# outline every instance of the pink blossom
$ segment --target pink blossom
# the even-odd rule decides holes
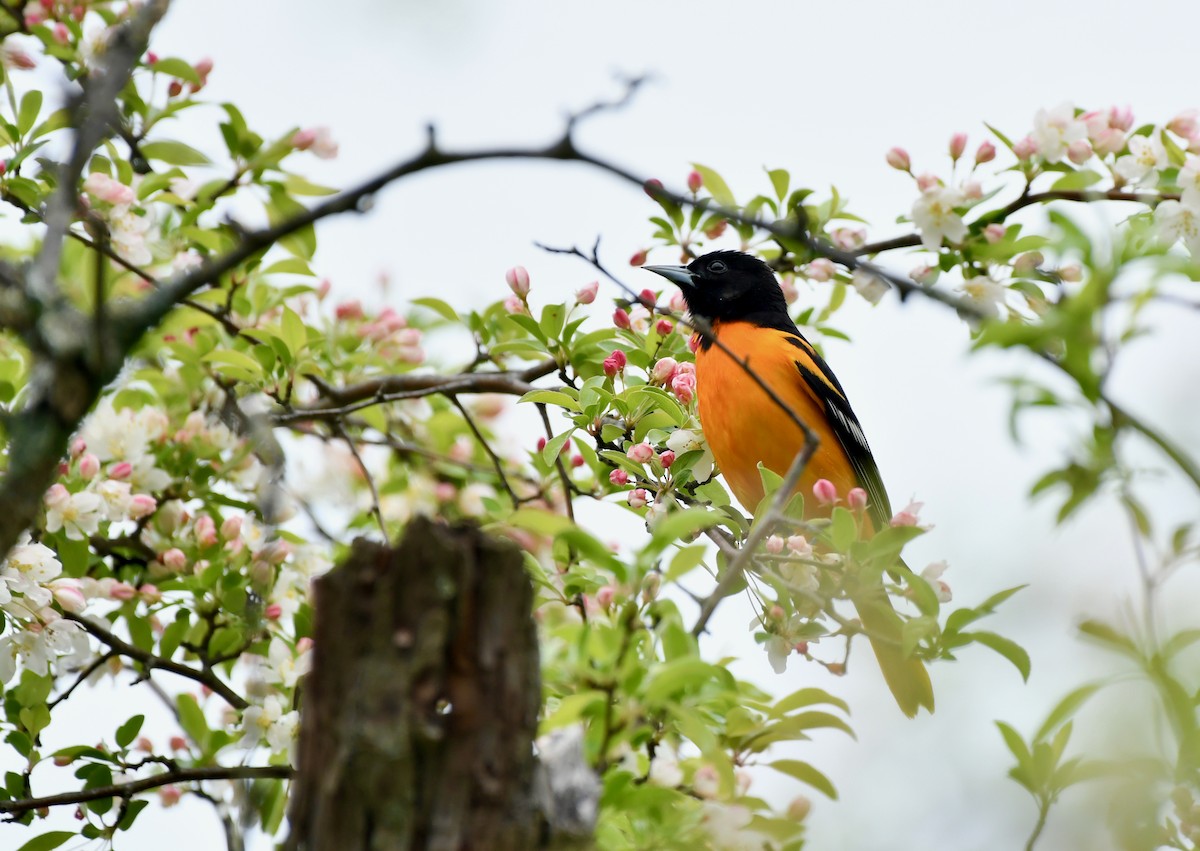
[[[93,172],[84,180],[83,189],[98,200],[115,205],[130,205],[137,199],[134,190],[102,172]]]
[[[913,268],[908,275],[915,281],[923,285],[927,285],[935,282],[938,276],[938,268],[927,264],[923,264]]]
[[[836,246],[845,250],[852,250],[857,248],[866,243],[866,231],[862,228],[841,227],[833,230],[830,236],[831,239]]]
[[[672,465],[676,459],[676,453],[670,450],[666,450],[658,457],[663,468],[666,469]]]
[[[850,490],[847,495],[847,504],[851,509],[858,510],[865,509],[868,499],[866,491],[858,486]]]
[[[521,314],[527,312],[525,304],[519,296],[511,295],[504,300],[503,305],[507,313],[512,314]]]
[[[1037,143],[1032,136],[1028,135],[1014,144],[1013,149],[1014,154],[1022,161],[1028,161],[1037,153],[1038,149]]]
[[[77,613],[82,612],[86,605],[86,598],[83,591],[82,585],[79,580],[71,578],[58,578],[50,582],[48,586],[52,593],[55,601],[66,612]]]
[[[598,589],[595,596],[596,603],[602,609],[607,609],[612,603],[615,596],[616,590],[612,585],[605,585]]]
[[[695,396],[696,384],[696,380],[695,375],[691,373],[678,372],[671,380],[671,390],[678,399],[685,404],[689,404]]]
[[[805,536],[801,535],[791,535],[786,540],[786,544],[790,553],[796,556],[804,558],[812,555],[812,547]]]
[[[812,491],[819,503],[830,505],[838,501],[838,492],[836,487],[830,480],[821,478],[814,483]]]
[[[157,586],[149,583],[144,583],[138,589],[138,596],[145,602],[149,604],[155,604],[162,601],[162,592]]]
[[[968,138],[966,133],[962,132],[956,132],[951,137],[949,144],[949,152],[952,159],[956,161],[960,158],[965,150]]]
[[[780,288],[783,293],[786,303],[792,304],[797,301],[799,297],[799,293],[795,285],[794,275],[789,273],[782,275],[779,279],[779,284]]]
[[[610,474],[609,478],[611,483],[618,486],[622,486],[628,483],[629,479],[629,475],[624,469],[615,469]]]
[[[917,176],[916,180],[919,190],[923,193],[935,188],[941,184],[940,180],[936,175],[926,172]]]
[[[1105,128],[1092,138],[1092,146],[1095,153],[1101,156],[1119,153],[1125,147],[1126,137],[1124,132],[1115,128]]]
[[[1189,139],[1197,134],[1197,130],[1200,129],[1200,123],[1197,110],[1191,109],[1178,114],[1166,125],[1168,130],[1180,137]]]
[[[530,290],[530,278],[526,269],[522,266],[514,266],[506,271],[505,276],[506,282],[513,294],[522,297],[526,296]]]
[[[918,515],[923,503],[914,501],[910,501],[908,505],[893,516],[890,521],[890,526],[915,526],[918,522]]]
[[[128,512],[131,519],[138,519],[151,515],[157,508],[157,502],[155,498],[147,494],[135,494],[131,497]]]
[[[209,57],[204,57],[193,64],[193,68],[200,79],[200,88],[207,84],[207,79],[214,67],[214,61]]]
[[[1077,165],[1081,165],[1088,161],[1093,155],[1093,150],[1091,144],[1085,139],[1070,142],[1067,149],[1067,155],[1071,162]]]
[[[893,168],[905,172],[910,172],[911,168],[911,160],[907,151],[900,147],[893,147],[887,152],[886,157],[887,164]]]
[[[338,144],[333,138],[330,128],[322,126],[299,130],[293,136],[291,141],[294,148],[303,151],[308,150],[321,159],[335,159],[339,150]]]
[[[640,508],[645,506],[649,500],[649,493],[644,489],[638,488],[629,492],[628,499],[628,503],[631,508]]]
[[[631,328],[631,322],[629,313],[623,309],[619,308],[614,311],[612,319],[614,325],[618,328],[627,330]]]
[[[96,455],[88,452],[79,459],[79,472],[82,478],[89,480],[96,476],[100,469],[100,462]]]
[[[277,603],[273,603],[266,606],[263,612],[265,618],[272,621],[277,621],[282,616],[283,610],[281,605]]]
[[[578,304],[583,305],[587,305],[593,303],[598,293],[599,281],[592,281],[576,291],[575,297]]]
[[[703,186],[703,176],[697,171],[693,170],[688,174],[686,183],[689,190],[692,194],[698,193]]]
[[[353,319],[359,319],[363,318],[364,314],[361,302],[357,300],[353,300],[340,303],[335,307],[335,317],[340,320]]]
[[[985,164],[995,159],[996,153],[996,148],[990,141],[985,140],[978,147],[975,154],[975,161],[977,165]]]
[[[107,589],[109,598],[114,600],[127,601],[132,599],[137,596],[137,588],[126,582],[115,582]]]
[[[662,357],[654,365],[651,372],[651,378],[655,383],[663,385],[668,384],[675,373],[678,365],[676,359],[669,357]]]
[[[168,808],[178,804],[183,794],[181,789],[172,783],[159,788],[158,795],[160,799],[160,803],[164,808]]]
[[[217,542],[217,531],[214,520],[209,515],[200,515],[196,520],[194,524],[193,531],[197,544],[202,547],[207,547],[214,546]]]
[[[826,282],[832,280],[835,276],[836,272],[836,268],[832,262],[826,258],[817,258],[807,264],[805,274],[809,279],[822,282]]]
[[[187,565],[187,558],[183,551],[178,548],[171,548],[160,555],[159,560],[164,566],[174,571],[182,571]]]
[[[60,22],[56,22],[51,30],[52,36],[59,44],[64,45],[68,43],[70,39],[70,32],[66,25]]]
[[[961,191],[964,197],[969,200],[977,200],[981,198],[983,194],[982,187],[979,181],[969,180],[963,183],[961,187]]]
[[[785,542],[783,538],[777,535],[771,535],[766,539],[765,546],[766,551],[771,554],[781,554],[785,546]]]
[[[54,483],[47,491],[44,497],[44,501],[47,506],[52,507],[63,505],[70,499],[71,495],[63,483]]]
[[[1004,237],[1007,231],[1006,227],[998,223],[991,223],[984,228],[983,234],[987,242],[994,244],[1000,242]]]
[[[640,266],[645,264],[648,257],[648,251],[644,249],[638,251],[630,257],[629,264],[632,266]]]
[[[636,464],[643,464],[649,462],[654,456],[654,450],[652,446],[645,442],[641,442],[630,447],[627,452],[627,457]]]

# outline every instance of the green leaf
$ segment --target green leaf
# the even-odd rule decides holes
[[[846,552],[857,538],[858,533],[857,524],[852,513],[846,508],[839,506],[833,509],[832,518],[832,528],[831,533],[833,546],[839,552]]]
[[[1113,627],[1096,620],[1087,620],[1080,624],[1079,629],[1083,634],[1133,658],[1140,661],[1141,656],[1132,640],[1119,632]]]
[[[281,336],[289,351],[294,357],[307,345],[308,331],[303,321],[291,308],[284,306],[281,324]]]
[[[211,163],[210,159],[202,152],[182,142],[166,140],[142,143],[140,149],[147,159],[156,160],[172,165],[186,166],[191,165],[206,165]]]
[[[1018,669],[1024,680],[1028,680],[1031,665],[1028,653],[1016,642],[992,632],[983,631],[962,634],[962,638],[981,644],[993,650],[1007,659]]]
[[[1070,692],[1055,706],[1037,732],[1034,737],[1035,741],[1043,740],[1060,724],[1072,717],[1092,696],[1102,688],[1102,684],[1095,683],[1080,687]]]
[[[548,440],[542,451],[542,457],[546,464],[553,464],[566,443],[575,430],[572,428]]]
[[[504,523],[542,535],[554,536],[573,527],[573,523],[568,517],[542,509],[528,508],[521,508],[514,512]]]
[[[848,714],[850,710],[848,704],[843,700],[832,695],[821,689],[813,687],[807,687],[800,689],[781,699],[774,704],[769,713],[771,717],[780,717],[796,709],[816,704],[830,704],[836,706]]]
[[[1031,754],[1023,739],[1010,725],[1000,721],[995,721],[997,726],[1008,748],[1021,766],[1028,766],[1031,761]]]
[[[561,331],[566,312],[564,305],[558,304],[548,304],[543,309],[540,324],[541,329],[547,339],[556,339]]]
[[[202,362],[213,364],[216,370],[229,378],[251,382],[257,382],[263,378],[264,370],[258,360],[240,351],[229,349],[217,349],[208,353],[201,358]]]
[[[656,522],[652,530],[652,541],[659,544],[659,548],[669,543],[685,538],[689,538],[698,532],[716,525],[720,522],[720,518],[716,513],[702,507],[694,507],[668,514]]]
[[[786,198],[788,191],[790,180],[790,176],[787,170],[783,169],[769,169],[767,173],[777,198],[781,201]]]
[[[262,270],[263,275],[274,274],[298,274],[313,277],[314,275],[309,264],[302,259],[297,257],[286,257],[273,263]]]
[[[716,201],[724,207],[732,208],[736,207],[736,202],[733,194],[724,180],[716,171],[706,166],[693,162],[694,169],[702,176],[705,187]]]
[[[575,411],[580,411],[579,402],[566,393],[561,391],[540,389],[528,392],[517,401],[549,404]]]
[[[51,851],[69,840],[80,836],[74,831],[52,831],[33,838],[21,846],[17,851]]]
[[[139,733],[144,721],[144,715],[135,715],[129,719],[118,728],[115,734],[115,740],[119,748],[126,748],[132,743]]]
[[[836,800],[838,796],[834,785],[824,774],[808,763],[797,760],[783,759],[768,763],[768,766],[811,786],[824,794],[831,799]]]
[[[1100,181],[1102,177],[1099,173],[1089,170],[1079,170],[1066,173],[1051,186],[1051,191],[1078,190],[1086,188]]]
[[[180,725],[184,732],[203,747],[209,738],[210,732],[204,714],[195,697],[189,694],[179,694],[176,699]]]
[[[65,107],[54,112],[44,121],[34,129],[30,139],[37,139],[44,135],[66,127],[70,125],[71,115],[71,111]]]
[[[725,669],[694,657],[681,657],[658,666],[648,683],[643,694],[644,700],[653,705],[660,705],[681,692],[697,691],[703,685],[718,678],[726,678],[730,675]]]
[[[154,72],[176,77],[197,85],[200,83],[200,78],[192,65],[182,59],[171,57],[158,59],[151,67]]]
[[[38,117],[43,101],[43,95],[40,90],[32,89],[23,96],[20,102],[17,119],[17,126],[22,137],[32,129]]]
[[[447,320],[453,322],[459,321],[459,317],[456,311],[446,302],[440,299],[429,297],[412,299],[412,304],[421,306],[434,311]]]

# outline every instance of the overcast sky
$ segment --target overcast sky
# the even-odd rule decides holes
[[[1019,137],[1030,129],[1034,110],[1066,100],[1091,108],[1130,103],[1139,120],[1162,122],[1195,103],[1197,6],[1164,0],[1130,3],[792,2],[525,2],[354,0],[177,0],[155,42],[160,55],[215,59],[207,97],[237,102],[252,127],[267,136],[295,125],[330,125],[342,149],[336,162],[312,162],[313,177],[343,186],[416,152],[431,120],[449,148],[545,143],[561,131],[563,113],[620,93],[613,75],[649,72],[654,80],[627,110],[589,120],[579,133],[581,147],[678,186],[694,161],[715,167],[742,198],[767,188],[763,166],[789,168],[795,185],[840,189],[879,238],[899,232],[894,218],[912,205],[914,186],[882,161],[889,146],[904,145],[919,169],[947,170],[946,143],[952,131],[967,131],[974,149],[987,121]],[[1028,734],[1053,702],[1107,661],[1072,635],[1082,616],[1118,616],[1137,582],[1122,516],[1104,503],[1057,530],[1048,504],[1026,505],[1028,487],[1070,444],[1079,424],[1052,417],[1030,418],[1020,447],[1006,434],[1007,392],[996,378],[1039,368],[1019,358],[967,357],[967,330],[942,308],[888,301],[873,310],[855,300],[840,322],[854,342],[830,342],[826,352],[860,415],[895,503],[916,495],[936,529],[915,546],[914,566],[945,558],[956,603],[973,604],[1002,587],[1031,582],[988,627],[1019,639],[1031,650],[1035,671],[1027,686],[1008,663],[980,648],[963,652],[965,666],[935,665],[938,716],[909,721],[900,716],[873,670],[836,682],[796,665],[778,678],[745,640],[748,609],[727,605],[716,622],[708,654],[752,654],[736,671],[781,694],[811,682],[850,699],[858,741],[830,735],[787,754],[813,761],[836,782],[841,801],[817,800],[810,822],[813,849],[990,849],[1019,846],[1034,821],[1033,806],[1005,773],[1009,763],[992,721],[1003,718]],[[531,243],[588,243],[601,234],[604,257],[616,266],[648,242],[652,207],[640,191],[577,165],[511,164],[470,166],[421,175],[383,192],[370,215],[325,223],[316,265],[339,295],[389,303],[432,293],[469,305],[501,295],[504,269],[519,262],[531,269],[534,288],[560,298],[594,276],[577,262],[540,254]],[[1155,335],[1133,349],[1112,390],[1193,451],[1200,452],[1193,388],[1200,376],[1194,319],[1163,320]],[[144,815],[129,848],[161,848],[165,830],[178,848],[219,848],[217,824],[202,806],[192,806],[184,828],[174,813]],[[1043,845],[1106,846],[1070,794]],[[1167,484],[1155,498],[1171,514],[1195,514],[1193,495]],[[764,774],[752,790],[782,804],[804,788]],[[634,285],[661,285],[630,269],[624,277]],[[885,261],[905,272],[914,262],[900,255]],[[394,282],[385,296],[376,285],[381,272]],[[189,141],[217,144],[214,129]],[[96,713],[107,688],[85,710]],[[650,262],[675,262],[663,251]]]

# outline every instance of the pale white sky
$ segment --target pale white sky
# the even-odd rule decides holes
[[[766,188],[763,166],[789,168],[795,185],[836,186],[872,224],[871,236],[888,237],[913,201],[913,184],[882,161],[890,145],[905,145],[918,169],[947,171],[947,137],[962,129],[978,144],[985,120],[1018,137],[1029,130],[1035,110],[1067,99],[1088,108],[1130,103],[1139,120],[1163,121],[1195,103],[1194,39],[1200,8],[1168,0],[1080,3],[842,2],[529,2],[342,0],[177,0],[154,45],[159,54],[215,58],[208,97],[234,100],[264,136],[297,125],[330,124],[342,148],[338,161],[311,164],[314,178],[346,185],[418,150],[426,121],[436,122],[447,147],[546,142],[561,130],[563,113],[617,93],[613,73],[651,72],[655,79],[627,110],[590,121],[578,135],[582,147],[678,186],[693,160],[719,169],[740,197]],[[991,355],[967,359],[966,329],[941,307],[888,301],[873,311],[856,301],[840,321],[854,343],[831,342],[826,349],[864,424],[895,503],[916,495],[936,529],[914,548],[913,564],[946,559],[957,603],[972,604],[1004,586],[1032,583],[986,626],[1019,639],[1033,654],[1033,676],[1027,686],[1008,663],[980,648],[963,652],[965,666],[935,665],[938,713],[911,722],[901,717],[872,670],[838,682],[800,666],[777,678],[747,640],[748,608],[727,604],[716,621],[707,652],[748,656],[736,671],[781,694],[811,682],[850,699],[858,742],[834,734],[788,752],[827,771],[842,795],[836,803],[764,771],[753,791],[781,803],[802,790],[816,801],[810,821],[812,847],[916,851],[923,848],[990,849],[1022,845],[1035,814],[1024,792],[1005,776],[1009,760],[992,722],[1000,717],[1028,734],[1058,697],[1102,668],[1105,658],[1071,636],[1083,615],[1119,615],[1137,579],[1122,516],[1105,502],[1057,530],[1048,504],[1026,505],[1025,493],[1080,427],[1056,417],[1028,418],[1021,447],[1006,432],[1007,393],[996,377],[1041,369],[1028,361]],[[340,294],[382,303],[376,277],[390,273],[392,302],[431,293],[467,304],[497,297],[508,265],[526,264],[539,292],[568,293],[594,276],[576,261],[542,255],[531,242],[588,244],[601,233],[605,258],[615,267],[648,241],[651,206],[640,191],[575,165],[510,164],[470,166],[421,175],[383,193],[371,214],[329,222],[321,230],[317,266]],[[1184,317],[1138,345],[1114,381],[1115,394],[1199,454],[1195,404],[1182,390],[1200,379],[1195,317]],[[201,806],[147,813],[125,848],[221,848],[217,823]],[[1049,825],[1044,846],[1106,847],[1076,795],[1068,795]],[[1194,494],[1168,485],[1155,497],[1171,516],[1195,514]],[[105,701],[121,693],[105,689],[77,708],[108,733]],[[215,129],[186,137],[194,144],[216,144]],[[659,285],[630,269],[625,278],[634,285]],[[898,256],[887,261],[906,271],[914,262]]]

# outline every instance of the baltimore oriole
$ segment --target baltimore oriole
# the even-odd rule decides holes
[[[721,347],[742,359],[816,435],[820,444],[803,472],[798,490],[807,494],[818,479],[829,479],[843,497],[856,486],[868,495],[867,515],[874,529],[886,528],[892,515],[888,496],[860,424],[832,370],[800,332],[788,312],[784,294],[770,267],[758,258],[738,251],[718,251],[701,256],[686,266],[645,266],[679,286],[691,314],[708,321],[720,347],[700,334],[695,354],[699,419],[711,452],[735,497],[752,512],[764,495],[758,465],[784,476],[805,443],[804,434],[791,417]],[[911,718],[922,706],[932,712],[934,703],[931,682],[922,660],[901,654],[901,622],[881,584],[847,588],[887,683],[903,712]],[[808,519],[828,513],[812,499],[804,501]]]

